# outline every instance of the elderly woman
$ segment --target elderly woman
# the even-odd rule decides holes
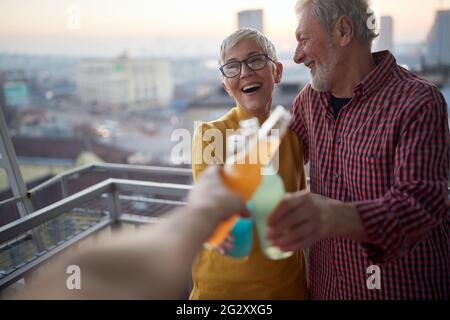
[[[220,70],[223,76],[223,86],[230,96],[235,99],[236,106],[221,118],[215,121],[204,123],[196,129],[193,144],[193,159],[201,157],[211,141],[205,141],[204,134],[209,128],[221,131],[224,143],[227,129],[238,129],[240,121],[254,117],[258,118],[261,124],[269,117],[272,106],[272,97],[275,85],[281,81],[283,66],[278,62],[274,45],[261,33],[253,29],[240,29],[226,38],[221,45],[220,60]],[[304,299],[307,295],[305,274],[306,270],[303,252],[298,252],[289,258],[282,260],[270,260],[264,256],[254,231],[253,250],[247,258],[235,259],[222,255],[216,251],[203,249],[193,266],[193,288],[190,299]],[[287,192],[292,192],[306,188],[306,183],[301,146],[296,134],[289,131],[282,141],[279,152],[279,174],[282,178]],[[195,180],[210,162],[203,160],[203,162],[193,161],[193,174]],[[226,144],[222,153],[216,152],[214,159],[215,163],[222,164],[226,149]]]

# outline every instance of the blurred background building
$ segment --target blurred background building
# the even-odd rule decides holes
[[[379,24],[379,35],[375,41],[374,44],[375,51],[379,51],[388,50],[394,53],[394,44],[393,40],[394,32],[394,22],[392,16],[381,16]]]
[[[247,10],[238,12],[238,29],[245,28],[253,28],[261,32],[262,33],[264,33],[264,21],[263,12],[265,12],[261,9],[256,9],[258,10]]]
[[[77,67],[77,71],[76,80],[78,95],[82,103],[90,105],[96,105],[102,107],[110,107],[117,110],[121,109],[143,109],[168,107],[172,99],[174,88],[170,61],[163,59],[151,59],[147,58],[131,59],[125,55],[115,59],[105,59],[85,60],[80,62]]]
[[[434,22],[431,30],[428,37],[427,42],[426,52],[425,59],[426,65],[430,67],[450,67],[450,10],[438,10],[436,13]]]
[[[0,72],[0,104],[6,107],[14,109],[26,109],[29,105],[29,85],[24,70],[8,70],[6,71]]]

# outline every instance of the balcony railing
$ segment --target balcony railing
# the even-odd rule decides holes
[[[63,197],[67,197],[69,194],[69,189],[68,184],[70,180],[79,178],[79,176],[86,173],[91,174],[95,172],[104,174],[110,177],[115,174],[120,175],[122,179],[129,179],[132,174],[150,175],[155,174],[162,176],[167,180],[171,177],[174,177],[188,181],[192,181],[192,173],[191,169],[165,167],[151,166],[144,166],[120,164],[102,163],[96,163],[69,170],[52,178],[30,190],[29,193],[32,196],[42,190],[57,183],[60,187]]]
[[[59,200],[84,189],[96,183],[110,178],[114,178],[134,180],[141,180],[145,178],[147,181],[160,182],[167,182],[176,181],[177,184],[192,184],[192,171],[190,169],[150,166],[143,166],[105,163],[96,163],[69,170],[50,179],[28,191],[27,198],[32,200],[35,211],[36,210],[49,205],[52,201],[41,196],[41,193],[52,188],[53,196]],[[13,197],[0,202],[0,209],[5,208],[11,208],[16,205],[23,205],[25,199],[20,197]],[[80,181],[83,175],[91,177],[91,181],[87,181],[83,184],[75,185],[74,181]]]
[[[24,277],[25,273],[34,269],[52,256],[76,242],[106,227],[120,222],[133,223],[149,223],[158,221],[161,215],[171,209],[185,204],[184,199],[191,187],[187,185],[113,179],[108,179],[48,206],[0,228],[0,290]],[[128,201],[141,202],[145,205],[128,212],[125,204]],[[150,194],[154,197],[143,197],[129,196],[130,193],[137,194]]]

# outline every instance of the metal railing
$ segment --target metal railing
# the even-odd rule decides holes
[[[179,177],[192,178],[192,169],[151,166],[143,166],[122,164],[102,163],[95,163],[97,164],[86,165],[81,167],[66,171],[29,190],[29,194],[33,195],[35,193],[55,183],[60,183],[64,197],[67,197],[67,184],[68,180],[83,173],[91,171],[98,171],[111,174],[114,173],[119,173],[125,175],[132,173],[155,174],[160,174],[165,176],[172,175]]]
[[[88,236],[106,227],[118,222],[137,223],[150,223],[158,220],[159,216],[148,217],[124,212],[121,204],[125,201],[131,201],[135,202],[144,199],[150,203],[156,203],[160,211],[167,211],[174,207],[185,204],[184,199],[191,187],[187,185],[115,179],[107,179],[75,194],[69,196],[61,200],[0,228],[0,269],[0,291],[20,279],[28,272],[36,268],[45,261],[62,250]],[[84,214],[81,220],[85,225],[73,226],[71,232],[51,226],[62,226],[62,221],[56,219],[67,215],[78,218],[80,214]],[[129,195],[129,193],[150,194],[164,196],[168,196],[179,200],[169,200],[144,198],[140,199]],[[13,254],[19,247],[28,249],[28,253],[19,259]],[[40,234],[43,242],[38,249],[32,240],[35,234]],[[151,209],[145,208],[146,214],[151,213]],[[90,209],[86,210],[90,203],[93,204]],[[52,233],[51,230],[58,230]]]
[[[192,173],[191,169],[165,167],[151,166],[144,166],[120,164],[102,163],[96,163],[94,164],[86,165],[66,171],[53,177],[28,191],[26,196],[22,197],[14,197],[0,201],[0,209],[15,204],[23,204],[23,202],[34,198],[40,192],[54,185],[58,185],[63,199],[70,195],[69,190],[69,181],[77,178],[83,174],[95,172],[102,173],[108,177],[115,174],[120,174],[122,179],[127,179],[130,174],[156,175],[163,176],[166,178],[174,177],[184,179],[189,185],[192,180]],[[28,210],[28,214],[34,210]],[[154,179],[149,179],[150,181],[154,181]]]

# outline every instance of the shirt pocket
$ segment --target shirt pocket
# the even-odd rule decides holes
[[[342,150],[343,154],[343,164],[348,193],[351,201],[356,201],[374,199],[381,197],[385,194],[391,182],[392,159],[390,154],[386,151],[384,137],[375,133],[372,136],[365,131],[359,133],[357,132],[350,135],[345,138]]]
[[[382,156],[380,148],[382,143],[382,137],[378,130],[373,130],[365,128],[361,128],[352,132],[344,138],[343,149],[344,155],[349,158],[349,160],[357,164],[363,168],[376,166],[378,161]]]

